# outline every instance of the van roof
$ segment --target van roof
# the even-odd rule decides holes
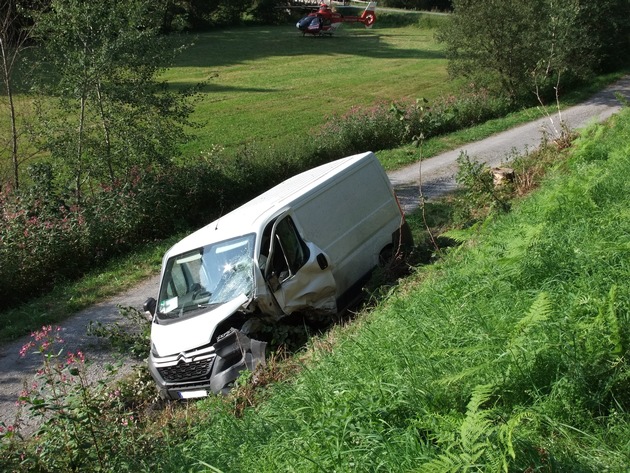
[[[294,176],[286,180],[227,214],[189,235],[177,243],[166,253],[165,258],[199,248],[208,244],[251,233],[262,231],[261,227],[275,214],[279,213],[292,202],[311,191],[326,181],[331,177],[363,161],[378,160],[372,152],[366,152],[337,160],[314,168]]]

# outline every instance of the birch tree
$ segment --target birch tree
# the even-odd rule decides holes
[[[39,43],[40,63],[49,72],[39,81],[40,91],[47,97],[54,97],[54,106],[45,107],[40,116],[42,142],[50,152],[58,173],[70,181],[78,202],[82,200],[82,193],[99,185],[113,185],[130,178],[132,168],[139,166],[159,166],[168,162],[177,152],[178,146],[185,137],[183,127],[191,110],[186,96],[168,90],[167,85],[156,78],[178,50],[169,37],[159,34],[167,2],[148,0],[102,0],[95,2],[80,0],[52,0],[50,7],[35,17],[35,33]]]
[[[9,122],[8,131],[1,147],[3,162],[6,158],[11,177],[6,180],[12,183],[13,189],[18,190],[20,185],[21,143],[20,139],[22,132],[18,123],[19,112],[15,92],[15,76],[24,52],[27,48],[31,30],[20,20],[24,19],[18,13],[18,4],[13,0],[0,0],[0,81],[3,87],[3,95],[6,100],[6,116]]]

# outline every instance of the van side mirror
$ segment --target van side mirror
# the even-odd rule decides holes
[[[145,301],[143,305],[143,309],[145,312],[149,312],[153,317],[155,314],[157,302],[155,298],[151,297]]]

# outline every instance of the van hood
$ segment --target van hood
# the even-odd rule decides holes
[[[247,295],[243,294],[234,299],[221,305],[215,309],[190,318],[164,325],[153,323],[151,330],[151,341],[154,349],[160,357],[173,355],[209,344],[216,326],[222,321],[234,313],[250,299]]]

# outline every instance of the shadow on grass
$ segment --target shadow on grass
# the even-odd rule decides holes
[[[175,65],[179,67],[216,67],[239,64],[267,57],[291,57],[321,55],[322,60],[333,60],[338,55],[351,55],[375,58],[400,59],[445,59],[444,53],[439,51],[393,48],[381,41],[381,37],[391,33],[380,32],[376,27],[370,30],[352,25],[343,25],[343,29],[337,34],[331,37],[318,37],[304,36],[294,28],[286,26],[270,27],[247,27],[213,31],[196,35],[194,44],[180,56]]]

